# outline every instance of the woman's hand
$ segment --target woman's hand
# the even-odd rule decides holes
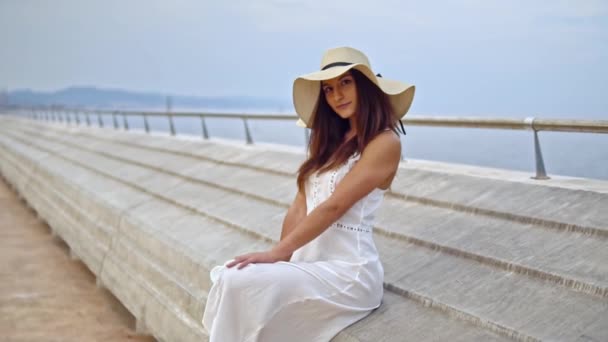
[[[274,263],[278,261],[289,261],[290,257],[289,255],[283,255],[274,249],[269,251],[263,252],[251,253],[238,256],[234,258],[234,260],[227,264],[226,263],[226,267],[230,268],[238,264],[237,269],[241,269],[251,263]]]

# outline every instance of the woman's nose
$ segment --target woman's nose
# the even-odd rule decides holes
[[[336,87],[333,93],[334,97],[334,100],[339,100],[343,98],[343,94],[340,88],[338,87]]]

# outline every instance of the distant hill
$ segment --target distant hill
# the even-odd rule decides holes
[[[71,87],[53,92],[41,92],[28,89],[11,91],[4,93],[5,99],[10,106],[59,106],[83,108],[116,109],[152,109],[165,110],[167,103],[167,94],[136,92],[117,89],[105,89],[86,86],[81,87]],[[207,97],[170,95],[172,108],[198,108],[259,110],[288,111],[292,108],[291,102],[287,100],[242,96]]]

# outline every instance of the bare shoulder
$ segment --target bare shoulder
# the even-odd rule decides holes
[[[371,140],[369,144],[365,148],[362,154],[362,158],[371,158],[375,160],[382,160],[386,161],[390,160],[399,162],[401,155],[401,142],[399,136],[391,131],[386,131],[379,134]]]
[[[335,190],[331,196],[327,201],[337,208],[341,208],[340,213],[344,212],[359,200],[377,188],[386,189],[390,184],[397,170],[401,157],[401,145],[399,137],[391,131],[387,131],[379,134],[370,141],[363,151],[360,158],[355,164],[352,170],[347,173],[344,177],[337,185]]]

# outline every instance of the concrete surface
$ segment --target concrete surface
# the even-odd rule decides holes
[[[108,288],[138,320],[138,327],[163,341],[198,341],[207,339],[200,321],[209,284],[208,269],[240,253],[269,247],[277,241],[283,216],[295,193],[295,173],[304,156],[300,152],[256,146],[241,146],[213,140],[203,141],[26,120],[0,117],[0,171],[53,228],[96,275],[98,283]],[[385,299],[377,311],[339,334],[334,341],[435,341],[439,340],[608,341],[608,182],[560,177],[538,182],[519,172],[418,161],[404,161],[383,205],[375,229],[375,237],[385,269]]]

